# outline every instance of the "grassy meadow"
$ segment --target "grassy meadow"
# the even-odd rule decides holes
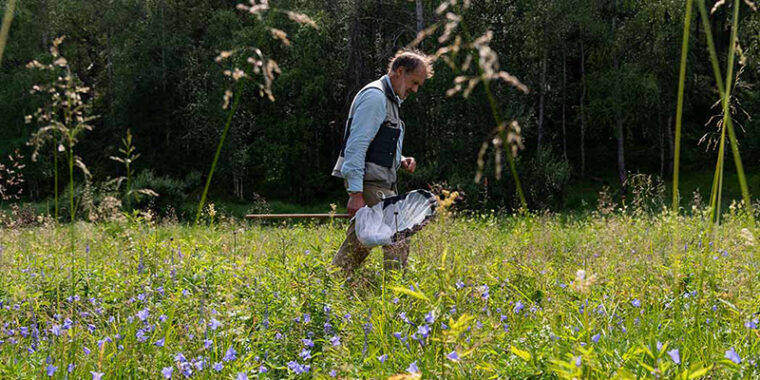
[[[440,217],[413,238],[409,269],[402,273],[383,272],[378,249],[348,281],[329,264],[344,235],[345,223],[256,225],[234,220],[206,220],[204,225],[158,224],[139,216],[111,222],[58,225],[47,222],[38,227],[0,230],[0,359],[0,378],[112,379],[121,378],[273,378],[435,378],[458,379],[513,378],[760,378],[758,337],[758,226],[734,206],[711,236],[706,234],[707,211],[695,209],[692,217],[645,213],[610,207],[583,218],[554,215]]]

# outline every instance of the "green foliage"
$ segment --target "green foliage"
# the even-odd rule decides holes
[[[220,64],[213,60],[222,52],[255,45],[275,58],[283,71],[271,86],[275,104],[267,104],[256,86],[244,89],[218,161],[211,189],[222,198],[248,199],[253,192],[289,202],[335,202],[343,195],[341,182],[328,176],[340,146],[349,102],[360,87],[383,74],[389,56],[416,38],[416,2],[385,0],[373,2],[280,1],[276,6],[310,15],[320,29],[292,24],[286,13],[276,12],[258,19],[239,11],[229,2],[205,0],[190,3],[173,0],[137,1],[26,0],[17,4],[0,72],[0,102],[0,153],[6,154],[19,147],[26,158],[32,151],[23,146],[33,131],[22,119],[44,104],[27,90],[43,79],[23,67],[29,60],[43,61],[54,36],[69,36],[62,50],[75,76],[91,89],[95,129],[77,144],[77,151],[100,181],[117,170],[117,164],[107,159],[116,153],[124,130],[130,128],[141,147],[141,165],[163,175],[182,179],[190,171],[207,173],[228,114],[221,108],[228,85]],[[584,155],[589,178],[608,178],[615,170],[615,138],[622,124],[627,172],[668,175],[673,162],[673,130],[684,16],[684,1],[590,1],[498,0],[474,3],[464,14],[466,30],[475,38],[489,29],[494,33],[489,45],[500,58],[500,69],[520,79],[532,92],[526,95],[501,82],[490,88],[502,119],[519,121],[527,161],[537,153],[538,121],[543,97],[543,144],[559,154],[564,145],[575,182]],[[435,77],[425,83],[420,92],[404,102],[401,112],[407,126],[404,154],[416,157],[424,175],[404,176],[402,188],[423,187],[443,180],[455,187],[470,187],[476,195],[484,186],[472,185],[481,142],[490,141],[495,127],[489,96],[477,87],[467,99],[445,96],[459,73],[439,63]],[[702,24],[692,22],[685,75],[680,162],[682,178],[716,162],[697,142],[709,130],[703,125],[712,115],[710,108],[717,98]],[[747,84],[757,83],[760,52],[758,12],[745,11],[740,13],[738,36],[745,70],[742,79]],[[54,198],[55,156],[49,146],[36,164],[26,160],[27,200]],[[720,67],[724,67],[730,39],[731,7],[723,6],[711,16]],[[756,118],[742,118],[744,127],[735,130],[746,164],[756,162],[760,148]],[[731,92],[751,117],[760,109],[758,90],[749,86]],[[421,1],[423,28],[446,19],[434,11],[440,2]],[[515,207],[516,191],[493,189],[503,194],[486,207]],[[420,46],[428,53],[435,52],[440,29]],[[283,29],[291,46],[272,37],[271,27]],[[579,140],[581,108],[587,114],[584,144]],[[496,173],[491,170],[488,187],[494,186]],[[460,63],[465,59],[464,51],[452,59]],[[499,184],[514,187],[512,180]]]
[[[52,364],[55,377],[91,378],[91,371],[114,377],[160,378],[162,370],[173,368],[173,376],[191,367],[195,378],[233,378],[242,372],[262,378],[324,378],[332,371],[340,378],[383,378],[404,373],[415,362],[423,378],[469,379],[498,378],[720,378],[755,378],[760,374],[751,361],[757,354],[757,280],[746,266],[759,254],[756,237],[760,230],[741,207],[733,207],[711,241],[701,234],[710,210],[700,207],[698,216],[686,217],[668,213],[644,216],[621,209],[589,218],[530,214],[500,219],[485,215],[437,219],[413,237],[410,265],[405,273],[382,272],[382,257],[376,250],[350,282],[334,270],[329,263],[345,235],[345,224],[259,226],[217,219],[211,226],[156,225],[148,214],[135,214],[119,220],[61,226],[45,221],[42,226],[1,230],[0,316],[7,322],[5,342],[0,349],[0,377],[45,377]],[[310,366],[308,373],[297,375],[291,362]],[[742,360],[737,364],[727,358],[735,351]],[[218,372],[211,368],[216,363],[223,364]]]
[[[146,207],[165,214],[169,207],[178,207],[178,205],[182,205],[190,193],[196,192],[201,183],[201,176],[199,172],[190,172],[183,179],[179,179],[166,175],[156,175],[152,169],[146,169],[139,172],[134,178],[133,187],[139,189],[150,189],[158,195],[154,197],[143,197],[135,203],[135,208],[139,209]]]
[[[536,155],[527,160],[526,165],[521,165],[528,202],[532,209],[550,209],[557,210],[561,209],[564,205],[566,195],[567,187],[570,182],[572,174],[570,164],[547,148],[544,148],[536,152]]]

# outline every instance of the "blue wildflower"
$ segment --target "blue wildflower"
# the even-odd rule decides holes
[[[58,367],[51,364],[46,367],[47,375],[48,377],[52,377],[57,370]]]
[[[211,330],[215,330],[221,326],[221,322],[214,318],[213,317],[209,323],[208,322],[208,326]]]
[[[576,356],[575,359],[575,366],[577,367],[581,367],[582,363],[582,359],[581,356]]]
[[[516,314],[518,314],[523,310],[524,306],[522,302],[518,300],[515,304],[513,311]]]
[[[303,316],[303,323],[309,323],[311,320],[310,315],[309,313],[305,313]]]
[[[741,359],[740,357],[734,349],[732,346],[730,349],[725,352],[725,358],[726,358],[732,361],[737,364],[741,364]]]
[[[90,371],[91,375],[92,375],[92,379],[90,380],[102,380],[104,373],[100,372]]]
[[[302,344],[303,342],[304,346],[309,347],[309,348],[314,347],[314,344],[312,340],[310,339],[302,339]]]
[[[460,359],[460,358],[455,350],[454,350],[446,356],[449,360],[455,361],[459,361]]]
[[[70,363],[67,368],[68,373],[72,373],[76,366],[72,363]],[[93,376],[94,378],[94,375]]]
[[[140,310],[137,314],[137,316],[141,321],[145,321],[149,316],[149,310],[147,309],[142,309],[144,310]]]
[[[488,299],[490,296],[489,289],[488,285],[485,284],[481,286],[481,298],[484,300],[488,300]]]
[[[596,333],[598,334],[593,335],[591,339],[593,343],[597,343],[599,340],[601,335],[599,334],[601,333]]]
[[[419,373],[420,371],[417,365],[417,361],[413,361],[406,370],[409,373]]]
[[[236,360],[236,352],[235,350],[231,345],[226,352],[223,358],[223,361],[227,362]]]
[[[180,364],[180,368],[182,372],[183,375],[187,378],[189,378],[192,374],[193,373],[192,366],[190,363],[186,362]]]
[[[61,332],[61,329],[59,325],[55,324],[51,327],[51,333],[56,336],[60,336]]]
[[[340,338],[336,335],[331,338],[330,339],[331,344],[334,346],[339,346],[340,344]]]
[[[205,339],[204,342],[204,347],[206,350],[211,349],[213,345],[213,341],[209,339]]]
[[[299,357],[303,360],[305,361],[310,359],[311,357],[310,350],[308,350],[305,348],[299,353]]]
[[[417,333],[423,338],[427,338],[430,333],[431,329],[426,325],[420,325],[418,328]]]
[[[425,319],[426,323],[431,324],[435,321],[435,320],[432,310],[425,315]]]
[[[673,350],[668,351],[668,355],[670,356],[672,360],[676,365],[680,365],[681,362],[680,357],[680,353],[678,349],[677,348],[671,349]]]
[[[139,342],[145,342],[148,338],[142,328],[136,331],[136,337]]]
[[[174,368],[170,366],[168,367],[164,367],[161,372],[163,377],[166,379],[170,379],[172,376],[173,370]]]
[[[632,306],[637,307],[637,308],[641,306],[641,304],[640,300],[636,299],[633,299],[631,302]]]
[[[212,369],[217,372],[220,372],[223,368],[223,364],[220,362],[218,362],[213,365],[212,364]]]
[[[455,284],[457,289],[463,289],[461,288],[465,287],[465,285],[461,280],[458,280]]]
[[[158,340],[153,344],[159,347],[163,347],[164,346],[165,338],[162,338]]]
[[[236,380],[247,380],[249,379],[246,373],[244,372],[239,372],[237,375]]]
[[[383,363],[387,360],[388,356],[387,354],[383,354],[383,355],[377,357],[378,360],[382,363]]]

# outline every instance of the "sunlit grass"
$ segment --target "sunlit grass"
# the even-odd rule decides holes
[[[418,367],[424,378],[549,377],[578,378],[653,377],[671,378],[705,369],[714,378],[757,376],[756,317],[757,229],[740,208],[732,208],[717,231],[717,240],[702,242],[706,208],[693,217],[614,212],[583,218],[532,215],[510,218],[479,217],[438,220],[413,238],[410,269],[401,276],[383,273],[379,255],[375,254],[349,284],[328,265],[344,236],[344,225],[330,224],[265,227],[228,222],[209,226],[153,225],[141,220],[102,224],[78,224],[72,264],[67,228],[51,226],[0,231],[2,325],[0,351],[2,376],[43,377],[52,369],[54,378],[64,378],[70,363],[73,378],[91,378],[91,372],[106,374],[104,378],[125,377],[159,378],[168,367],[176,379],[189,370],[195,378],[234,378],[241,372],[266,378],[328,377],[331,371],[341,378],[383,378]],[[738,365],[724,357],[730,349],[743,359]],[[673,243],[679,247],[678,263],[670,252]],[[678,365],[668,352],[678,350]],[[218,373],[211,367],[218,362],[222,367]]]

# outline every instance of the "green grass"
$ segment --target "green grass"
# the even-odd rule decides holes
[[[601,180],[579,179],[575,181],[568,187],[564,211],[581,211],[595,209],[600,191],[607,185],[612,193],[619,189],[617,174],[612,174],[608,176],[601,177]],[[681,198],[680,206],[686,209],[693,200],[695,192],[699,194],[704,204],[709,204],[710,194],[714,173],[705,171],[689,172],[687,177],[681,177],[679,183]],[[736,171],[727,171],[724,175],[722,205],[721,209],[725,210],[734,201],[741,201],[742,195]],[[760,190],[760,174],[748,174],[747,178],[750,194],[757,194]],[[662,200],[666,205],[672,193],[672,178],[666,178]]]
[[[502,218],[484,217],[438,219],[413,238],[410,266],[405,273],[384,273],[377,250],[349,283],[328,264],[344,235],[344,222],[267,226],[239,222],[193,226],[171,224],[155,225],[138,219],[100,224],[46,225],[33,228],[0,231],[0,298],[1,302],[0,377],[46,378],[48,368],[57,367],[52,377],[64,379],[69,364],[75,364],[71,378],[91,378],[91,372],[105,373],[105,378],[159,378],[164,368],[173,368],[173,378],[181,378],[181,371],[192,369],[192,378],[234,378],[244,371],[253,379],[263,365],[267,370],[260,378],[326,378],[333,369],[339,378],[383,378],[404,372],[415,362],[425,378],[477,379],[486,378],[673,378],[677,377],[758,378],[760,374],[754,363],[760,353],[756,316],[758,308],[758,242],[749,241],[749,233],[757,237],[758,227],[739,211],[726,215],[714,242],[704,238],[706,210],[693,217],[642,214],[631,210],[583,217],[538,215]],[[742,359],[739,365],[725,358],[727,350],[735,350]],[[308,374],[296,375],[292,362],[310,366]],[[667,353],[677,348],[680,365]],[[237,359],[223,360],[232,347]],[[210,368],[214,363],[223,363],[219,373]],[[455,351],[460,361],[446,358]]]

